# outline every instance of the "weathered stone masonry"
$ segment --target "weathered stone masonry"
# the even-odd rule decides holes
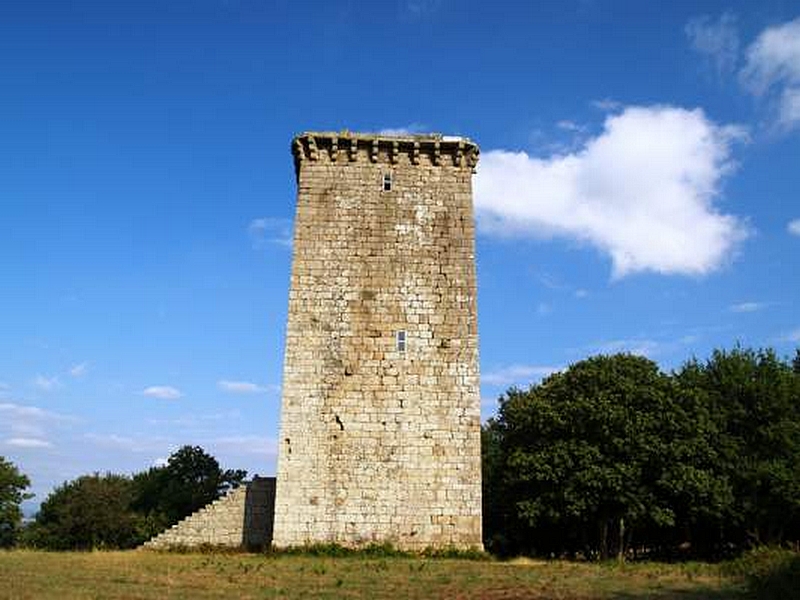
[[[476,294],[471,177],[478,158],[478,147],[467,139],[434,135],[397,137],[343,133],[306,133],[293,140],[298,188],[286,348],[273,542],[277,547],[326,542],[356,546],[374,542],[390,542],[401,548],[481,547],[480,420]]]
[[[152,549],[168,549],[174,547],[195,547],[203,545],[252,548],[262,548],[271,544],[275,489],[275,478],[260,478],[256,477],[185,518],[168,529],[145,543],[142,547]]]

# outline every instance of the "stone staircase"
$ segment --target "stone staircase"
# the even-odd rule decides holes
[[[166,549],[178,547],[196,547],[206,545],[236,548],[257,549],[267,547],[271,544],[274,512],[275,478],[261,478],[257,477],[235,489],[180,521],[165,531],[144,543],[142,547],[149,549]]]

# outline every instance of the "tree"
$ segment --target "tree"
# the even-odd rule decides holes
[[[708,361],[690,360],[671,376],[660,372],[652,361],[628,355],[600,356],[584,360],[524,391],[512,388],[502,398],[498,416],[483,427],[485,543],[493,551],[582,554],[602,557],[631,548],[653,553],[720,557],[758,545],[800,541],[800,352],[791,360],[778,358],[773,351],[736,348],[730,351],[716,350]]]
[[[214,457],[208,454],[200,447],[186,445],[171,455],[165,467],[154,467],[133,477],[135,496],[133,502],[134,509],[148,516],[154,529],[159,529],[174,523],[218,498],[228,490],[241,484],[247,473],[243,470],[222,470]]]
[[[20,506],[21,502],[33,496],[23,491],[31,485],[28,477],[21,473],[13,463],[0,456],[0,547],[9,547],[15,543],[22,517]]]
[[[130,548],[136,546],[146,539],[142,533],[141,517],[131,510],[133,488],[130,478],[113,474],[94,474],[80,477],[57,487],[42,504],[29,536],[30,543],[39,547],[54,549]]]
[[[484,428],[484,438],[492,441],[490,470],[501,469],[501,475],[488,473],[491,501],[503,505],[490,512],[488,525],[502,525],[512,551],[547,553],[577,553],[604,558],[614,553],[621,554],[632,545],[650,550],[664,541],[700,498],[715,506],[727,498],[725,484],[713,473],[713,445],[708,443],[709,432],[693,425],[709,421],[696,402],[681,402],[681,395],[672,379],[646,358],[624,354],[588,358],[526,390],[511,389],[502,397],[498,417]]]
[[[691,388],[701,396],[713,419],[719,458],[717,465],[720,474],[730,482],[734,499],[725,519],[726,529],[717,533],[721,543],[740,548],[752,544],[778,543],[787,539],[796,540],[800,537],[800,377],[797,354],[793,364],[779,359],[771,349],[755,350],[737,347],[730,351],[716,350],[704,365],[692,360],[676,376],[685,388]]]

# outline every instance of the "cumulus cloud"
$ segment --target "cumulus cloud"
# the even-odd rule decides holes
[[[217,382],[217,388],[225,392],[237,394],[253,394],[266,393],[275,391],[275,386],[263,386],[252,382],[240,381],[221,380]]]
[[[571,120],[561,120],[556,123],[556,127],[563,130],[571,132],[581,132],[585,131],[586,127],[581,125]]]
[[[622,103],[618,101],[611,98],[602,98],[604,99],[595,100],[591,102],[592,106],[597,109],[604,112],[615,112],[623,107]]]
[[[730,308],[731,311],[737,313],[745,313],[756,312],[761,310],[765,308],[768,304],[761,302],[754,302],[744,302],[731,305]]]
[[[52,445],[47,439],[52,437],[53,431],[72,424],[76,421],[75,417],[49,411],[36,406],[26,405],[13,402],[0,402],[0,438],[6,438],[5,444],[19,448],[38,448],[45,447],[43,443]]]
[[[709,120],[701,109],[689,110],[668,106],[630,107],[606,118],[603,131],[575,152],[540,158],[521,152],[495,150],[484,153],[475,180],[475,204],[479,228],[483,234],[505,236],[564,237],[592,245],[611,257],[613,278],[649,271],[663,274],[704,275],[722,267],[749,233],[743,219],[720,212],[715,205],[723,177],[735,167],[730,155],[733,142],[747,138],[745,130],[736,126],[720,126]]]
[[[740,73],[741,82],[752,93],[759,96],[769,95],[777,104],[779,124],[787,130],[800,126],[800,17],[789,22],[766,28],[746,50],[745,65]]]
[[[88,371],[88,361],[73,365],[69,370],[69,373],[72,377],[77,378],[83,377]]]
[[[277,442],[275,438],[266,436],[250,435],[245,434],[243,435],[223,436],[210,439],[206,441],[206,445],[219,451],[224,453],[240,455],[254,455],[269,458],[274,458],[277,454]]]
[[[794,219],[788,223],[787,228],[789,233],[796,236],[800,236],[800,219]]]
[[[441,8],[442,0],[407,0],[404,6],[406,14],[414,18],[423,18],[436,12]]]
[[[30,449],[51,448],[52,444],[48,441],[43,439],[17,437],[8,439],[4,442],[8,446],[18,448]]]
[[[399,127],[389,127],[380,129],[378,133],[381,135],[392,136],[404,136],[422,133],[426,131],[425,125],[418,123],[412,123],[408,125]]]
[[[60,382],[58,377],[48,377],[40,374],[35,377],[33,381],[33,385],[37,388],[43,391],[51,391],[56,388],[60,386]]]
[[[162,453],[178,446],[176,443],[164,437],[159,436],[135,434],[127,435],[122,435],[114,433],[104,433],[88,432],[83,435],[83,439],[95,447],[112,450],[118,450],[133,453]]]
[[[292,221],[284,218],[263,217],[254,219],[248,224],[248,232],[254,249],[259,249],[269,245],[276,245],[291,249],[293,241],[292,233]]]
[[[796,343],[800,343],[800,328],[797,328],[781,336],[780,340],[790,342]]]
[[[73,417],[53,412],[34,406],[11,403],[0,403],[0,414],[3,418],[0,422],[9,422],[18,419],[25,419],[41,421],[73,421]]]
[[[551,366],[545,366],[514,364],[486,372],[482,372],[480,378],[483,384],[502,387],[514,384],[529,384],[560,370],[559,368]]]
[[[693,49],[706,57],[712,62],[719,76],[733,72],[737,63],[739,51],[739,38],[735,15],[724,13],[716,21],[707,16],[696,17],[690,20],[685,27],[685,32]]]
[[[143,390],[142,394],[149,397],[161,399],[176,399],[182,397],[183,394],[176,388],[171,386],[150,386]]]
[[[591,347],[592,353],[607,354],[628,353],[649,358],[663,351],[663,345],[655,340],[638,338],[632,339],[623,339],[606,341]]]

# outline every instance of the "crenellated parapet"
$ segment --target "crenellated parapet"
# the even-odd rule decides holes
[[[474,170],[477,165],[480,151],[477,145],[467,138],[437,134],[421,134],[395,135],[352,133],[347,131],[337,132],[305,132],[295,137],[292,144],[296,172],[299,172],[300,164],[304,161],[322,161],[332,163],[350,163],[362,161],[381,164],[397,164],[460,167]]]

